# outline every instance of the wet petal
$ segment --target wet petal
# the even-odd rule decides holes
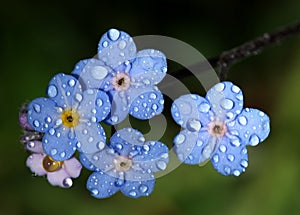
[[[138,52],[135,59],[132,63],[132,67],[130,71],[130,75],[132,79],[133,82],[138,83],[145,86],[154,85],[158,84],[165,76],[167,71],[167,64],[165,55],[161,52],[157,50],[151,49],[145,49],[147,50],[142,50]]]
[[[74,157],[68,160],[64,161],[64,168],[66,172],[67,172],[70,177],[75,178],[79,177],[82,167],[81,163],[75,158]]]
[[[39,176],[45,175],[47,173],[45,169],[43,167],[43,160],[45,156],[42,154],[32,154],[27,158],[26,163],[27,167],[29,167],[32,172]]]
[[[49,83],[47,90],[47,94],[57,105],[57,106],[61,107],[65,109],[68,108],[72,108],[77,105],[80,101],[78,101],[78,98],[82,91],[81,86],[77,80],[77,79],[70,75],[66,75],[62,73],[61,73],[54,76]]]
[[[141,145],[141,150],[139,154],[133,157],[132,161],[133,161],[135,165],[137,165],[141,166],[141,168],[149,173],[165,170],[167,166],[169,159],[168,152],[169,150],[167,146],[161,142],[149,141],[150,142],[146,142],[142,147]]]
[[[126,33],[125,32],[114,29],[110,29],[109,31],[102,36],[98,45],[98,58],[103,61],[106,65],[111,67],[113,69],[125,62],[125,61],[130,60],[134,58],[136,54],[136,47],[134,42],[132,38]]]
[[[172,116],[176,123],[192,132],[196,132],[207,125],[210,121],[210,113],[211,107],[207,100],[204,98],[195,94],[188,94],[186,95],[180,96],[179,98],[174,101],[171,108],[171,112]]]
[[[93,122],[88,121],[86,122],[82,122],[78,124],[75,128],[75,135],[78,141],[77,146],[78,150],[83,153],[87,154],[91,154],[101,150],[105,147],[106,143],[106,138],[105,133],[101,125]]]
[[[47,131],[54,126],[57,119],[59,118],[60,114],[55,102],[50,99],[46,98],[37,98],[32,101],[28,106],[28,115],[27,113],[28,122],[34,129],[35,130],[41,132],[45,132]]]
[[[94,165],[91,161],[90,157],[91,158],[90,154],[88,157],[86,154],[80,153],[79,158],[82,165],[87,169],[91,171],[99,171]]]
[[[67,186],[64,183],[65,179],[68,179],[70,177],[67,172],[63,169],[60,169],[60,170],[53,172],[51,172],[47,173],[47,179],[51,185],[55,186],[59,186],[64,188],[68,188],[73,185],[72,184]]]
[[[174,139],[174,150],[179,160],[186,164],[199,164],[204,162],[210,158],[214,150],[216,142],[216,139],[213,139],[208,132],[205,131],[201,132],[191,132],[187,130],[182,130]]]
[[[207,99],[210,103],[212,107],[212,111],[214,112],[216,117],[220,120],[224,120],[228,121],[232,120],[239,114],[240,114],[243,108],[243,95],[241,89],[237,86],[230,82],[220,82],[211,88],[207,93],[206,97]]]
[[[90,175],[87,182],[87,188],[91,193],[92,196],[96,198],[106,198],[111,196],[116,193],[119,189],[119,187],[115,186],[115,183],[117,179],[106,174],[100,171],[101,172],[95,172]]]
[[[245,146],[241,145],[239,147],[233,146],[230,142],[229,138],[225,137],[223,137],[221,142],[218,145],[218,146],[212,156],[211,161],[215,169],[220,173],[227,176],[227,175],[231,175],[238,176],[243,172],[244,172],[248,165],[248,159],[247,150]]]
[[[144,196],[148,196],[153,192],[155,184],[155,180],[153,179],[154,180],[140,181],[126,181],[124,185],[120,188],[121,192],[126,196],[127,196],[131,198],[138,198]]]
[[[157,89],[154,88],[150,90],[152,91],[143,92],[145,93],[140,93],[140,95],[134,99],[130,106],[129,113],[136,118],[141,119],[149,119],[159,114],[163,111],[164,105],[164,99],[162,93]]]
[[[31,141],[27,142],[26,147],[29,151],[36,153],[40,153],[40,154],[44,153],[43,146],[42,147],[42,143],[43,142],[39,141],[33,140],[35,141]]]
[[[60,127],[50,129],[48,132],[46,132],[44,136],[42,141],[44,150],[47,155],[51,156],[54,160],[61,161],[69,159],[73,155],[76,150],[76,146],[77,140],[70,129],[63,126],[58,126]]]
[[[268,116],[263,112],[259,110],[250,108],[245,108],[237,117],[234,122],[228,123],[228,129],[230,134],[238,136],[242,141],[244,144],[254,146],[263,141],[267,138],[270,132],[270,120]]]
[[[87,119],[93,122],[97,122],[101,121],[106,118],[110,111],[111,106],[108,95],[104,92],[99,90],[94,89],[91,89],[84,91],[82,95],[82,100],[77,110],[78,110],[81,119]]]
[[[103,61],[93,58],[90,59],[82,60],[77,63],[71,74],[78,78],[79,81],[85,89],[98,89],[103,87],[106,79],[112,71],[111,67],[106,66]]]

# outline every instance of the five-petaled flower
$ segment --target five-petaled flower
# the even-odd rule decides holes
[[[75,67],[72,74],[78,77],[81,82],[85,84],[87,88],[96,89],[100,88],[109,94],[112,104],[111,113],[105,121],[110,124],[117,124],[124,120],[128,114],[140,119],[149,119],[156,115],[162,113],[164,101],[162,94],[156,86],[166,75],[167,67],[166,59],[163,53],[157,50],[151,49],[147,49],[137,52],[135,44],[132,38],[127,33],[115,29],[111,29],[101,37],[98,47],[98,54],[97,58],[80,61]]]
[[[31,141],[26,144],[27,149],[33,153],[27,158],[26,165],[30,168],[32,172],[39,176],[47,175],[47,179],[51,185],[55,186],[59,186],[64,188],[68,188],[72,186],[73,182],[71,178],[77,178],[80,174],[82,167],[81,163],[74,157],[64,161],[55,161],[48,155],[44,154],[42,146],[42,142],[38,141]]]
[[[248,108],[243,109],[243,97],[241,89],[230,82],[221,82],[212,87],[207,93],[206,98],[193,94],[184,95],[175,100],[171,108],[172,116],[179,125],[184,128],[174,139],[174,149],[177,156],[181,161],[187,164],[198,164],[202,163],[210,158],[215,169],[220,173],[224,175],[232,175],[239,176],[245,169],[248,166],[247,145],[254,146],[266,139],[270,131],[270,124],[269,117],[260,110]]]
[[[145,142],[145,139],[139,131],[131,128],[125,128],[118,131],[110,138],[110,144],[103,150],[94,154],[81,154],[80,160],[85,167],[93,171],[87,182],[87,188],[95,198],[106,198],[114,194],[120,190],[125,195],[132,198],[137,198],[143,196],[147,196],[153,192],[155,181],[153,173],[159,171],[166,169],[168,161],[168,149],[166,145],[160,142],[154,141]]]
[[[110,106],[109,98],[105,92],[94,89],[88,89],[82,92],[82,88],[79,82],[72,75],[66,75],[61,73],[53,77],[49,84],[47,91],[49,98],[38,98],[33,100],[28,106],[28,111],[27,116],[28,122],[32,128],[39,132],[45,132],[42,140],[44,152],[56,161],[61,161],[69,159],[77,149],[83,153],[92,153],[100,150],[104,148],[106,139],[104,131],[100,124],[98,122],[104,119],[109,114]]]

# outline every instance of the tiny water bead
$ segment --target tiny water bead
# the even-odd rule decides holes
[[[114,160],[115,169],[120,172],[125,172],[129,170],[132,166],[132,160],[129,158],[122,156],[117,156]]]
[[[44,167],[45,171],[50,172],[54,172],[61,169],[64,162],[62,161],[57,161],[53,160],[50,156],[45,156],[45,158],[43,160],[43,169]]]
[[[112,80],[112,84],[113,88],[117,91],[123,91],[127,90],[130,86],[131,82],[130,77],[127,73],[123,72],[122,73],[118,73],[114,76]]]
[[[70,128],[75,127],[79,122],[79,114],[75,111],[73,109],[69,109],[67,110],[66,110],[62,113],[61,118],[63,125]]]

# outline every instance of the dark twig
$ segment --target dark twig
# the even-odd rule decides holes
[[[227,51],[223,52],[218,56],[208,59],[209,62],[213,68],[219,70],[219,77],[221,81],[225,80],[229,70],[231,66],[242,60],[252,56],[258,54],[270,46],[278,44],[285,40],[289,38],[300,34],[300,21],[294,24],[274,31],[275,32],[266,33],[256,38],[237,47]],[[185,69],[182,69],[172,73],[173,77],[182,78],[188,76],[186,75],[192,73],[185,73],[189,70]]]

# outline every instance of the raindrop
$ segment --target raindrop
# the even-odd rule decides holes
[[[241,174],[239,170],[234,170],[233,173],[233,175],[238,176]]]
[[[89,144],[90,143],[95,139],[93,137],[89,137],[88,140]]]
[[[103,101],[101,99],[97,99],[96,102],[97,106],[100,107],[103,105]]]
[[[260,141],[258,136],[254,134],[254,136],[253,134],[250,138],[250,145],[252,146],[256,146]]]
[[[223,144],[219,146],[219,150],[224,153],[225,153],[227,149],[225,145],[224,146]]]
[[[116,148],[120,150],[123,148],[122,144],[118,144],[120,143],[116,144]]]
[[[54,135],[55,133],[55,129],[51,128],[49,131],[49,133],[50,135]]]
[[[246,160],[242,160],[240,164],[241,164],[242,167],[247,168],[248,166],[248,161]]]
[[[208,145],[202,150],[202,154],[204,158],[205,159],[206,159],[210,157],[212,153],[212,149],[210,145]]]
[[[81,132],[86,135],[88,133],[87,129],[85,129]]]
[[[219,84],[216,84],[214,88],[215,88],[216,91],[221,92],[224,90],[225,86],[225,84],[221,83],[217,83]]]
[[[40,113],[41,109],[41,106],[37,104],[34,104],[33,107],[35,111],[35,112]]]
[[[38,120],[34,120],[33,123],[35,127],[39,127],[40,125],[39,121]]]
[[[108,73],[108,71],[105,67],[101,66],[96,66],[92,69],[91,73],[93,78],[97,80],[101,80],[105,78]]]
[[[122,39],[119,43],[119,47],[120,49],[124,49],[126,46],[127,45],[125,41],[123,40]]]
[[[259,114],[259,116],[263,117],[265,114],[264,112],[260,111]]]
[[[106,41],[105,40],[102,44],[102,45],[105,49],[108,45],[108,42]]]
[[[204,113],[207,113],[209,110],[210,109],[210,105],[207,103],[201,103],[199,106],[199,110]]]
[[[70,96],[71,94],[68,90],[66,93],[67,96]]]
[[[167,67],[162,67],[162,70],[165,74],[167,71]]]
[[[118,116],[114,115],[116,116],[112,116],[111,119],[111,121],[115,123],[118,121]]]
[[[64,179],[62,184],[63,184],[64,187],[69,188],[73,185],[73,182],[71,178],[67,178],[65,179]]]
[[[99,150],[100,148],[100,150],[104,149],[105,145],[105,143],[101,141],[100,141],[97,146]]]
[[[243,99],[243,95],[241,94],[239,94],[235,97],[239,100],[242,101]]]
[[[240,92],[240,88],[235,85],[233,85],[231,89],[233,93],[234,92],[235,93],[239,93]]]
[[[201,124],[199,120],[195,119],[189,119],[187,123],[187,129],[192,132],[199,131],[201,127]]]
[[[134,107],[134,112],[138,112],[139,110],[139,108],[138,107]]]
[[[151,82],[147,79],[144,79],[143,82],[145,85],[149,85],[150,83]]]
[[[225,172],[228,176],[230,174],[231,170],[230,168],[226,166],[224,169]]]
[[[66,153],[65,152],[61,152],[60,155],[63,159],[66,155]]]
[[[98,195],[99,191],[96,189],[92,189],[91,192],[93,195]]]
[[[82,101],[82,95],[78,93],[75,95],[75,99],[80,102]]]
[[[163,170],[165,170],[167,166],[166,162],[162,161],[158,161],[156,164],[158,169]]]
[[[130,191],[129,194],[130,196],[134,197],[138,194],[134,191]]]
[[[220,162],[219,161],[219,156],[217,154],[213,156],[213,161],[216,163]]]
[[[233,108],[234,104],[232,100],[228,99],[223,99],[221,102],[221,107],[227,110],[229,110]]]
[[[52,156],[57,154],[57,149],[52,149],[50,153],[51,153]]]
[[[200,140],[197,140],[196,144],[199,148],[200,147],[203,145],[203,142]]]
[[[117,187],[121,187],[124,183],[124,180],[122,179],[117,179],[115,182],[115,186]]]
[[[142,186],[141,184],[139,188],[140,192],[144,193],[148,191],[148,187],[147,186],[142,184]]]
[[[242,125],[245,126],[247,123],[247,118],[243,116],[241,116],[238,118],[238,122]]]
[[[227,157],[228,160],[232,162],[233,162],[235,158],[232,154],[228,154]]]
[[[51,123],[52,120],[51,117],[46,117],[45,120],[46,122]]]
[[[57,96],[57,92],[58,94],[56,86],[52,85],[51,84],[48,88],[47,93],[49,97],[53,97]]]
[[[108,36],[112,41],[116,41],[120,36],[120,32],[118,30],[114,29],[110,29],[108,32]]]
[[[176,136],[175,141],[174,139],[175,144],[182,144],[185,140],[185,135],[181,134],[180,134]]]
[[[73,87],[75,85],[75,81],[76,80],[72,79],[71,80],[70,79],[68,83],[70,87]]]
[[[158,96],[154,93],[151,93],[149,97],[152,99],[156,99],[157,97]]]
[[[239,147],[241,143],[240,142],[238,139],[233,139],[230,141],[233,146],[238,147]]]
[[[155,112],[156,111],[158,107],[155,103],[154,105],[153,103],[152,108]]]

